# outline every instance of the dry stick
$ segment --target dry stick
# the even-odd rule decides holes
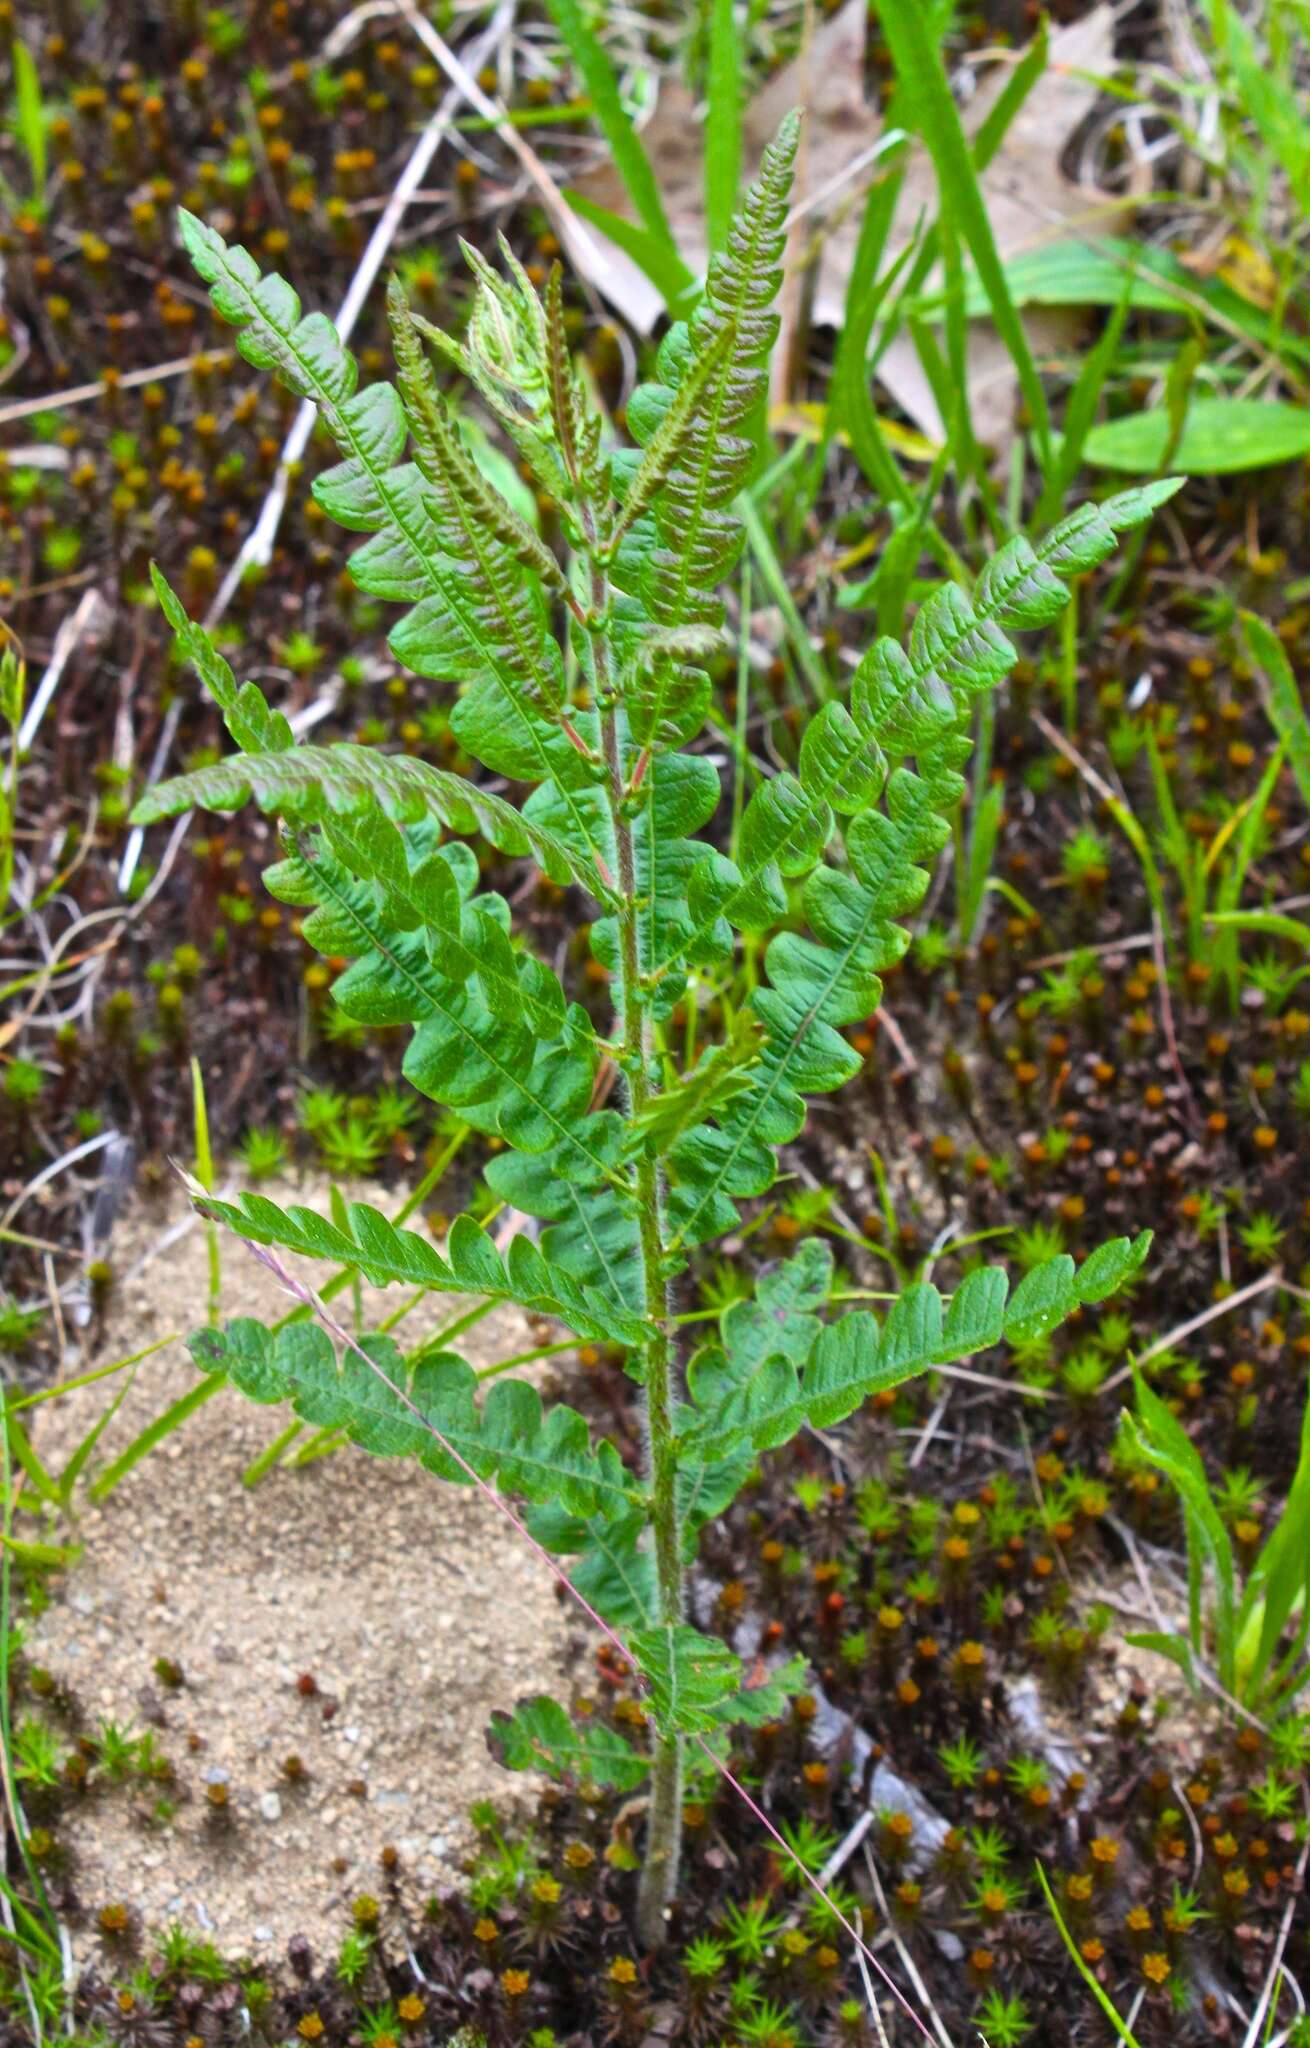
[[[1241,2048],[1256,2048],[1262,2024],[1269,2009],[1281,1974],[1282,1961],[1310,1855],[1310,1832],[1307,1832],[1297,1864],[1290,1894],[1281,1919],[1274,1949],[1261,1993]],[[1310,1797],[1303,1788],[1303,1800],[1310,1818]]]
[[[826,1888],[836,1878],[859,1846],[877,1818],[875,1810],[866,1805],[847,1834],[822,1867],[816,1882]]]
[[[893,1014],[883,1005],[874,1012],[874,1022],[886,1032],[907,1070],[912,1073],[918,1071],[919,1064]]]
[[[109,607],[98,589],[93,587],[85,591],[74,611],[65,617],[57,632],[50,659],[24,717],[17,736],[17,747],[20,755],[30,749],[44,714],[68,664],[84,637],[98,628],[101,614],[111,616]]]
[[[513,153],[537,191],[561,241],[577,269],[594,281],[608,268],[606,260],[589,233],[570,210],[548,168],[509,118],[505,109],[486,94],[473,74],[476,65],[460,60],[429,21],[415,7],[412,0],[399,0],[400,12],[461,94]]]
[[[7,1019],[0,1027],[0,1045],[8,1043],[35,1014],[61,960],[76,938],[89,929],[107,921],[114,922],[110,934],[91,951],[96,955],[105,956],[117,942],[121,930],[140,916],[159,893],[170,872],[185,832],[187,819],[183,816],[175,824],[159,867],[149,885],[133,903],[126,907],[112,905],[81,917],[63,934],[50,953],[35,984],[32,997],[25,1009]]]
[[[863,1954],[857,1948],[856,1956],[867,2000],[875,2025],[879,2048],[889,2048],[889,2042]]]
[[[1153,931],[1091,947],[1080,947],[1040,957],[1030,962],[1033,968],[1042,969],[1064,965],[1076,960],[1087,958],[1104,958],[1117,953],[1152,948],[1156,939]]]
[[[1222,1301],[1216,1302],[1156,1340],[1138,1359],[1121,1367],[1102,1384],[1101,1393],[1108,1393],[1132,1375],[1133,1371],[1214,1320],[1232,1311],[1273,1288],[1283,1284],[1282,1268],[1274,1268],[1268,1273]]]
[[[893,1943],[915,1991],[925,2005],[942,2048],[954,2048],[949,2035],[934,2005],[926,1986],[902,1937],[895,1929],[868,1840],[863,1843],[863,1856],[874,1890],[879,1909],[891,1930]]]
[[[402,1388],[392,1381],[351,1332],[334,1317],[324,1301],[305,1283],[298,1279],[271,1249],[235,1234],[250,1253],[275,1276],[284,1289],[312,1312],[335,1341],[351,1350],[509,1524],[640,1679],[641,1668],[633,1652],[572,1583],[565,1571],[536,1538],[493,1483],[485,1480]],[[693,1736],[705,1756],[756,1817],[876,1971],[926,2041],[933,2041],[928,2029],[858,1931],[819,1884],[760,1807],[702,1737],[693,1731]],[[189,1194],[203,1215],[207,1191],[189,1174],[179,1169]]]
[[[420,136],[365,249],[334,322],[342,343],[348,340],[406,210],[466,94],[456,85],[447,93]],[[293,467],[300,462],[318,414],[313,400],[302,402],[284,442],[275,474],[256,522],[225,575],[204,620],[211,629],[225,613],[248,566],[268,564],[289,494]],[[153,787],[162,773],[181,718],[183,700],[179,694],[168,708],[152,758],[145,788]],[[501,37],[512,18],[517,0],[502,0],[492,20],[469,54],[475,66],[479,65]],[[138,825],[130,834],[118,875],[119,892],[126,892],[139,860],[145,833]]]
[[[25,417],[91,402],[103,395],[108,387],[103,379],[65,390],[59,390],[12,403],[0,409],[0,427]],[[231,360],[228,350],[200,350],[183,358],[172,359],[161,364],[125,372],[115,382],[115,389],[123,390],[179,376],[199,363],[215,364],[220,358]]]

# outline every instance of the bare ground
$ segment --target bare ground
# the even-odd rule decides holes
[[[380,1857],[387,1844],[399,1851],[403,1889],[418,1901],[454,1877],[472,1838],[467,1809],[478,1798],[508,1803],[527,1787],[492,1762],[482,1735],[491,1708],[560,1684],[567,1632],[549,1577],[480,1494],[348,1448],[298,1471],[276,1469],[252,1492],[240,1474],[289,1418],[223,1389],[77,1523],[84,1551],[29,1634],[30,1654],[72,1688],[87,1724],[106,1716],[140,1729],[162,1711],[157,1740],[176,1771],[176,1813],[162,1824],[150,1814],[160,1788],[112,1787],[90,1797],[60,1835],[74,1857],[72,1883],[85,1915],[74,1939],[85,1955],[95,1946],[99,1909],[120,1900],[151,1930],[177,1919],[234,1953],[267,1954],[301,1932],[320,1950],[339,1943],[355,1898],[385,1892]],[[207,1281],[205,1235],[194,1227],[154,1258],[149,1250],[185,1212],[179,1201],[167,1215],[136,1213],[116,1232],[112,1256],[123,1279],[100,1355],[106,1361],[203,1320]],[[197,1383],[181,1342],[145,1361],[91,1468],[102,1469],[153,1415]],[[114,1381],[78,1390],[37,1410],[40,1455],[58,1468],[102,1411]],[[222,1312],[275,1320],[291,1305],[270,1274],[239,1244],[225,1245]],[[457,1340],[475,1366],[530,1348],[534,1337],[517,1311],[497,1311]],[[405,1324],[415,1338],[463,1306],[445,1300]],[[182,1666],[182,1687],[163,1685],[154,1668],[161,1657]],[[282,1766],[298,1756],[307,1776],[293,1784]],[[227,1786],[226,1808],[212,1804],[211,1784]]]

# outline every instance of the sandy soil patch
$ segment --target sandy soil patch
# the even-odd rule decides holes
[[[178,1773],[178,1810],[164,1826],[148,1818],[150,1794],[112,1788],[62,1825],[85,1918],[78,1945],[94,1947],[96,1912],[121,1899],[152,1929],[177,1918],[233,1952],[266,1953],[302,1932],[321,1950],[340,1942],[354,1898],[383,1891],[381,1852],[394,1845],[415,1902],[452,1879],[471,1840],[467,1807],[481,1797],[509,1804],[525,1787],[491,1760],[483,1736],[491,1708],[564,1683],[566,1624],[546,1573],[480,1494],[348,1448],[299,1471],[276,1470],[253,1492],[241,1486],[241,1471],[290,1418],[282,1411],[255,1407],[225,1387],[99,1506],[82,1509],[77,1532],[86,1549],[30,1632],[30,1653],[72,1687],[89,1722],[106,1715],[141,1728],[162,1709],[157,1739]],[[114,1237],[113,1263],[124,1274],[102,1357],[109,1359],[203,1320],[207,1281],[204,1233],[196,1228],[133,1272],[129,1269],[185,1210],[180,1201],[167,1217],[130,1216]],[[180,1343],[146,1362],[96,1456],[101,1469],[152,1416],[196,1384],[195,1370]],[[270,1275],[239,1244],[225,1245],[223,1312],[276,1320],[291,1305]],[[103,1383],[38,1409],[40,1453],[58,1466],[103,1408]],[[530,1349],[535,1336],[517,1311],[496,1311],[457,1340],[475,1366]],[[416,1338],[463,1306],[449,1301],[426,1306],[404,1326]],[[182,1666],[184,1685],[169,1690],[154,1673],[161,1656]],[[228,1785],[226,1817],[215,1812],[206,1790],[215,1781]],[[292,1784],[283,1767],[298,1756],[306,1777]]]

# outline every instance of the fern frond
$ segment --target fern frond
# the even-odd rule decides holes
[[[750,1070],[759,1060],[762,1025],[752,1012],[742,1011],[725,1043],[706,1052],[692,1069],[654,1095],[642,1111],[629,1117],[627,1148],[629,1154],[645,1146],[657,1157],[667,1153],[682,1134],[703,1121],[748,1087]]]
[[[549,1224],[541,1239],[542,1250],[552,1266],[561,1266],[583,1284],[595,1287],[640,1315],[645,1312],[640,1264],[638,1223],[633,1204],[621,1188],[623,1122],[611,1112],[594,1112],[589,1121],[589,1160],[560,1147],[551,1156],[504,1152],[488,1161],[483,1176],[493,1193],[522,1213]]]
[[[538,535],[483,476],[463,447],[436,384],[400,280],[394,276],[388,284],[387,309],[402,396],[419,467],[427,481],[439,489],[440,497],[428,499],[428,508],[448,553],[459,559],[470,526],[480,542],[485,536],[522,566],[534,572],[544,587],[561,600],[568,596],[568,585],[558,561]]]
[[[380,918],[396,933],[421,932],[443,978],[462,985],[475,978],[489,1008],[513,1030],[527,1026],[538,1041],[553,1042],[562,1035],[570,1018],[566,996],[555,974],[531,955],[515,949],[510,940],[508,904],[490,892],[470,898],[479,873],[471,850],[456,841],[411,856],[400,830],[378,815],[326,827],[325,846],[355,877],[378,885]],[[302,935],[326,957],[354,953],[361,933],[350,909],[342,930],[315,879],[316,850],[303,842],[286,860],[265,872],[265,887],[282,902],[316,906],[302,927]]]
[[[708,1732],[720,1722],[725,1704],[740,1692],[742,1672],[741,1660],[718,1638],[706,1636],[685,1623],[661,1623],[630,1632],[627,1641],[649,1689],[652,1716],[663,1735],[679,1732]]]
[[[432,1434],[437,1430],[478,1476],[533,1501],[558,1500],[576,1514],[626,1513],[641,1501],[641,1489],[624,1468],[615,1447],[603,1438],[593,1450],[585,1418],[560,1402],[545,1413],[535,1387],[511,1377],[494,1381],[479,1408],[477,1376],[467,1362],[450,1352],[422,1358],[410,1369],[390,1338],[374,1334],[361,1340],[372,1366],[350,1349],[339,1363],[326,1332],[316,1323],[293,1323],[276,1332],[243,1317],[219,1329],[199,1329],[187,1342],[201,1371],[223,1373],[248,1397],[263,1404],[289,1404],[301,1419],[315,1427],[336,1430],[378,1456],[412,1456],[437,1475],[460,1485],[473,1483]]]
[[[623,490],[621,510],[607,544],[611,552],[620,546],[629,530],[650,511],[675,468],[692,454],[692,439],[698,428],[696,413],[708,383],[726,363],[736,340],[735,325],[726,321],[687,370],[647,442]]]
[[[757,1452],[790,1441],[804,1422],[827,1428],[845,1419],[870,1396],[939,1366],[954,1363],[1004,1341],[1018,1343],[1047,1333],[1083,1306],[1106,1298],[1142,1267],[1152,1239],[1148,1230],[1132,1240],[1120,1237],[1101,1246],[1080,1266],[1063,1254],[1033,1269],[1010,1296],[1008,1276],[1001,1267],[979,1268],[967,1275],[948,1302],[931,1283],[917,1283],[903,1290],[881,1325],[870,1311],[853,1311],[820,1329],[801,1360],[774,1342],[765,1356],[731,1351],[705,1384],[693,1376],[692,1389],[697,1404],[680,1440],[683,1446],[708,1459],[748,1445]]]
[[[626,1517],[577,1517],[557,1505],[530,1509],[527,1519],[530,1533],[552,1553],[570,1557],[569,1577],[578,1592],[610,1626],[625,1630],[650,1624],[656,1612],[656,1581],[645,1518],[636,1513]]]
[[[722,610],[712,594],[734,564],[742,539],[741,525],[726,509],[746,480],[753,454],[752,440],[742,431],[765,396],[767,362],[779,325],[771,308],[780,283],[788,198],[799,133],[799,118],[793,113],[764,152],[759,172],[722,252],[711,260],[702,299],[687,331],[665,339],[659,358],[662,376],[678,367],[678,380],[699,374],[696,361],[705,352],[723,356],[704,378],[694,409],[680,431],[678,454],[654,503],[658,543],[648,559],[641,596],[656,625],[719,624]],[[676,407],[676,391],[668,388],[667,399],[647,398],[664,414]]]
[[[296,744],[286,716],[271,709],[257,685],[248,681],[238,688],[231,668],[204,627],[192,621],[156,564],[150,563],[151,580],[162,611],[184,653],[222,713],[227,730],[242,752],[281,752]]]
[[[493,1009],[477,981],[452,978],[442,971],[422,929],[397,930],[373,890],[320,850],[311,861],[299,856],[299,901],[312,899],[331,919],[326,929],[305,928],[313,941],[357,957],[334,984],[334,997],[345,1013],[371,1025],[413,1024],[416,1028],[404,1058],[404,1074],[424,1095],[458,1111],[465,1121],[525,1152],[551,1154],[551,1171],[566,1181],[579,1173],[624,1186],[612,1163],[607,1114],[588,1115],[601,1054],[591,1022],[580,1006],[573,1006],[548,1040],[536,1037],[525,1001],[516,1020],[507,1004]],[[539,985],[536,963],[524,958],[519,968],[528,994]]]
[[[669,750],[685,743],[702,725],[709,703],[708,679],[685,665],[674,646],[660,647],[658,636],[721,627],[723,612],[716,590],[736,561],[744,529],[729,508],[748,476],[756,448],[747,429],[765,394],[767,360],[778,325],[770,309],[780,282],[787,202],[799,126],[791,116],[769,147],[726,248],[711,261],[703,296],[689,326],[673,327],[658,350],[656,382],[639,388],[629,405],[629,427],[645,451],[640,460],[614,459],[613,473],[623,492],[620,512],[602,554],[617,587],[628,595],[640,616],[632,621],[634,640],[616,634],[627,655],[624,697],[632,736],[644,749]]]
[[[654,996],[657,1013],[665,1016],[676,1004],[685,985],[687,965],[721,956],[730,944],[730,931],[722,919],[711,920],[694,948],[687,940],[693,921],[688,899],[689,884],[706,856],[705,843],[693,837],[710,819],[722,796],[716,766],[702,754],[660,753],[653,758],[640,790],[640,807],[631,821],[636,875],[635,909],[641,962],[665,956],[678,964],[662,977]],[[592,952],[612,972],[618,974],[620,957],[615,919],[612,913],[592,926]],[[538,788],[524,806],[527,818],[558,834],[562,823],[557,793]],[[603,795],[586,793],[596,808],[594,837],[604,838]],[[631,776],[635,753],[629,745],[623,755],[626,772]]]
[[[560,833],[542,827],[514,805],[451,772],[407,755],[391,755],[349,741],[322,747],[299,745],[279,752],[238,754],[160,783],[145,792],[132,813],[135,821],[146,825],[192,807],[231,812],[253,799],[263,811],[304,825],[365,815],[375,809],[401,825],[432,819],[455,833],[482,836],[507,857],[531,857],[550,878],[561,884],[576,882],[602,903],[612,903],[615,891],[596,869],[594,848],[590,855]],[[554,814],[568,831],[573,812],[561,801]]]
[[[555,1781],[571,1780],[587,1791],[598,1787],[631,1792],[651,1773],[649,1759],[635,1750],[618,1732],[601,1723],[576,1724],[561,1705],[544,1694],[520,1702],[512,1713],[493,1712],[487,1734],[489,1747],[506,1769],[539,1771]]]
[[[841,816],[857,816],[878,800],[889,766],[932,745],[966,716],[972,696],[1002,680],[1018,657],[1005,632],[1047,624],[1070,600],[1064,577],[1083,573],[1110,554],[1117,534],[1143,522],[1179,488],[1173,479],[1121,492],[1099,504],[1080,507],[1036,545],[1020,536],[1001,547],[980,576],[972,601],[950,584],[926,599],[915,621],[908,653],[887,636],[875,642],[852,676],[849,707],[833,701],[821,708],[804,733],[796,774],[783,770],[755,791],[742,814],[737,868],[718,855],[704,858],[691,892],[694,922],[686,942],[693,946],[724,917],[741,930],[763,929],[787,909],[783,879],[807,875],[821,858]],[[671,954],[652,959],[650,971],[657,975],[674,961]]]
[[[601,425],[599,414],[585,397],[568,355],[562,292],[562,270],[557,262],[550,270],[544,314],[545,352],[551,416],[558,445],[573,497],[589,501],[602,495],[600,455]]]
[[[837,1028],[858,1021],[876,1008],[881,996],[880,970],[903,956],[909,935],[895,920],[918,907],[930,876],[920,862],[934,859],[949,839],[948,819],[964,789],[956,764],[967,755],[968,741],[951,737],[921,759],[921,774],[900,768],[888,785],[888,812],[868,811],[853,820],[846,836],[851,874],[823,866],[807,881],[802,904],[815,938],[785,931],[771,941],[764,956],[770,987],[755,991],[749,1003],[766,1030],[760,1058],[746,1089],[718,1115],[717,1127],[709,1125],[682,1138],[670,1153],[670,1209],[677,1246],[696,1244],[735,1225],[735,1198],[763,1193],[777,1172],[774,1148],[795,1138],[804,1123],[806,1094],[831,1091],[852,1077],[860,1062]]]
[[[247,1239],[307,1257],[329,1260],[357,1269],[372,1286],[399,1284],[435,1293],[464,1295],[514,1303],[529,1313],[556,1317],[586,1341],[638,1344],[643,1334],[640,1320],[594,1289],[580,1285],[565,1270],[551,1265],[528,1236],[514,1236],[503,1258],[488,1233],[467,1214],[454,1218],[447,1238],[445,1258],[419,1233],[394,1226],[382,1211],[364,1203],[348,1202],[339,1223],[298,1204],[283,1208],[263,1195],[245,1190],[234,1203],[208,1197],[196,1207]]]

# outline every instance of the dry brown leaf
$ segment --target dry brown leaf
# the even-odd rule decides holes
[[[882,117],[863,97],[866,0],[849,0],[816,30],[810,49],[776,74],[744,111],[743,136],[748,169],[753,167],[787,109],[798,104],[807,109],[793,203],[809,236],[822,234],[809,318],[817,326],[841,327],[873,151],[882,135]],[[1113,8],[1105,3],[1051,37],[1049,64],[1009,127],[1004,145],[982,178],[995,240],[1003,260],[1044,242],[1114,231],[1121,224],[1124,201],[1067,179],[1060,166],[1065,145],[1098,96],[1095,83],[1077,73],[1103,74],[1112,64]],[[657,109],[642,133],[678,247],[693,272],[705,264],[701,118],[691,95],[677,82],[662,87]],[[975,429],[982,440],[1001,445],[1011,430],[1017,381],[1007,351],[987,320],[969,326],[969,389]],[[639,269],[602,237],[605,265],[591,280],[638,332],[650,332],[664,310],[662,298]],[[944,429],[910,339],[895,340],[879,364],[879,381],[921,431],[938,438]],[[906,171],[884,259],[890,263],[911,238],[920,219],[936,213],[935,174],[925,151],[916,148]],[[1068,346],[1079,327],[1076,311],[1038,308],[1024,315],[1033,350],[1039,355]],[[620,214],[630,213],[621,180],[611,163],[576,181],[583,195]],[[994,63],[962,111],[966,133],[975,134],[1006,84],[1006,67]]]

